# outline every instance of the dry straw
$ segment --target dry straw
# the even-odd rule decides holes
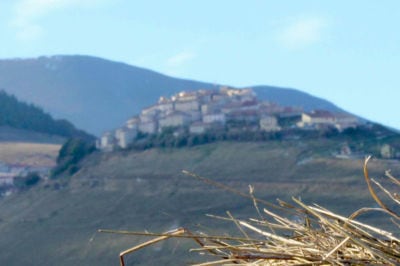
[[[231,222],[237,227],[241,237],[206,235],[195,235],[182,228],[161,234],[108,230],[100,230],[100,232],[126,234],[140,236],[152,236],[156,238],[120,253],[120,264],[124,266],[124,255],[163,240],[173,237],[192,239],[199,244],[199,248],[190,251],[213,254],[215,259],[196,264],[196,266],[231,265],[400,265],[400,241],[395,234],[360,222],[355,220],[360,214],[371,211],[385,212],[398,229],[400,216],[383,202],[374,189],[374,185],[391,199],[395,205],[400,204],[400,196],[388,190],[378,182],[369,177],[367,166],[370,156],[364,162],[364,176],[370,193],[380,208],[363,208],[355,212],[349,217],[343,217],[317,205],[308,206],[295,197],[293,205],[280,201],[278,206],[253,197],[252,187],[249,194],[245,194],[235,189],[186,171],[184,173],[212,185],[250,199],[252,200],[259,214],[259,218],[245,220],[237,219],[228,212],[226,217],[213,217]],[[397,190],[400,188],[400,181],[392,176],[389,172],[385,172],[387,176]],[[300,221],[294,221],[278,213],[290,213],[289,217],[296,215],[304,218]],[[258,208],[262,205],[266,206],[262,210]]]

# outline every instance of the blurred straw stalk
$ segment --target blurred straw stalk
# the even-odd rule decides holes
[[[104,230],[102,232],[136,235],[158,236],[162,240],[172,237],[181,237],[195,240],[200,247],[191,250],[192,252],[207,253],[212,255],[214,259],[207,257],[207,261],[192,265],[200,266],[223,265],[400,265],[400,241],[397,229],[395,234],[369,225],[356,220],[359,215],[371,211],[383,212],[398,230],[400,217],[394,210],[390,209],[376,193],[374,186],[383,192],[395,206],[400,207],[400,198],[394,190],[399,191],[400,181],[395,178],[389,172],[385,173],[393,185],[390,190],[369,177],[367,166],[370,156],[364,161],[364,176],[371,195],[380,207],[374,208],[363,208],[354,212],[349,218],[334,213],[317,205],[306,205],[300,200],[293,197],[294,205],[279,200],[279,205],[267,203],[253,196],[252,187],[249,194],[243,194],[235,189],[188,172],[184,172],[205,182],[245,197],[251,198],[258,213],[258,218],[236,219],[229,211],[225,217],[212,216],[212,217],[234,223],[240,236],[220,236],[201,234],[191,234],[188,230],[180,229],[172,233],[158,234]],[[154,243],[154,239],[129,250],[135,251],[138,249]]]

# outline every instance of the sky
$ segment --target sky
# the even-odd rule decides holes
[[[394,0],[375,1],[371,0],[334,1],[284,0],[277,1],[267,0],[228,1],[224,0],[149,0],[145,1],[127,0],[0,0],[0,58],[27,58],[48,55],[91,55],[150,69],[171,76],[240,87],[249,87],[257,85],[270,85],[294,88],[325,99],[354,114],[399,129],[398,103],[400,99],[400,1]]]

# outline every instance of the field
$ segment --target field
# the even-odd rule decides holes
[[[229,210],[235,217],[245,219],[258,216],[251,200],[236,195],[202,182],[192,177],[182,174],[183,169],[225,184],[247,194],[249,185],[254,185],[256,197],[275,203],[277,198],[290,202],[292,196],[299,197],[307,204],[317,203],[343,215],[349,215],[362,206],[374,206],[374,202],[370,197],[362,173],[363,158],[341,159],[330,155],[341,147],[336,142],[311,140],[297,141],[235,143],[225,142],[180,149],[155,149],[137,152],[94,153],[84,160],[81,170],[73,176],[43,183],[29,191],[0,200],[0,265],[117,265],[119,252],[147,239],[143,237],[123,236],[97,233],[97,229],[118,229],[123,230],[161,232],[182,226],[193,231],[220,234],[237,231],[232,224],[205,216],[209,214],[225,216]],[[170,240],[128,256],[128,265],[184,265],[204,259],[186,250],[197,245],[188,240]],[[378,178],[384,175],[384,170],[391,169],[394,176],[400,175],[400,167],[397,161],[372,160],[370,164],[371,177]],[[364,215],[363,221],[386,226],[379,215]]]
[[[56,157],[61,146],[65,139],[61,137],[19,129],[12,128],[5,126],[0,126],[0,162],[8,164],[17,164],[31,166],[41,166],[50,167],[54,166]]]
[[[61,146],[60,144],[33,143],[26,142],[0,142],[0,161],[9,164],[13,164],[17,163],[20,164],[33,166],[37,165],[44,166],[54,166],[56,157]]]

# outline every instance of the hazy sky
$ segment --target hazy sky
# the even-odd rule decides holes
[[[60,54],[88,54],[147,68],[173,76],[236,86],[273,85],[296,88],[331,101],[349,111],[375,121],[400,129],[399,103],[400,97],[400,1],[354,1],[323,0],[315,1],[289,0],[272,1],[172,0],[147,1],[123,0],[0,0],[0,58],[29,57]]]

